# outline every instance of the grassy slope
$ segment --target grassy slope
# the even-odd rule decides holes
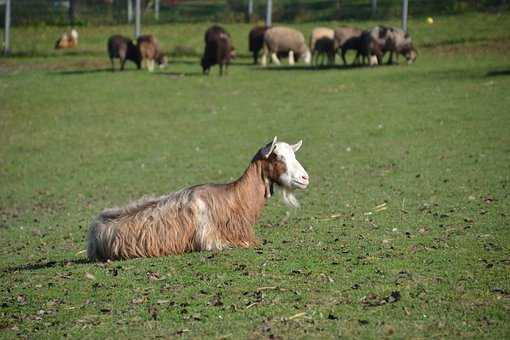
[[[101,70],[109,64],[101,55],[103,40],[112,28],[87,29],[80,48],[90,55],[84,58],[76,56],[25,58],[0,61],[3,72],[0,79],[0,262],[1,274],[0,337],[9,338],[16,334],[34,337],[70,335],[88,337],[127,335],[244,336],[280,336],[335,335],[377,337],[394,334],[400,337],[445,336],[509,337],[509,279],[508,193],[510,160],[509,75],[489,77],[489,70],[508,70],[508,37],[501,26],[509,17],[479,16],[439,18],[435,27],[414,23],[416,40],[422,45],[475,39],[507,37],[501,47],[480,43],[421,49],[417,65],[410,66],[312,71],[287,68],[264,70],[245,65],[249,59],[239,59],[227,78],[202,77],[194,59],[181,58],[162,73],[129,72],[112,74]],[[303,208],[284,219],[286,209],[276,198],[270,201],[256,230],[264,244],[260,249],[206,253],[119,262],[106,266],[80,263],[88,221],[104,207],[121,204],[148,193],[160,194],[194,183],[229,180],[239,176],[254,152],[274,135],[291,142],[304,138],[304,146],[298,157],[311,175],[312,186],[300,196]],[[157,27],[164,43],[180,31],[187,34],[174,44],[192,45],[199,51],[203,25]],[[361,300],[370,293],[383,297],[399,290],[401,301],[376,307],[365,307]],[[228,26],[242,52],[248,26]],[[388,209],[375,213],[374,207],[386,201]],[[38,46],[36,53],[44,54],[47,49]],[[29,28],[14,33],[28,35]]]

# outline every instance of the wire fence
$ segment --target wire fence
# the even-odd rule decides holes
[[[11,25],[72,25],[76,26],[125,24],[134,21],[134,0],[11,0]],[[180,22],[196,22],[209,21],[231,23],[264,20],[266,13],[267,0],[251,0],[253,11],[249,12],[250,0],[142,0],[142,23],[149,24]],[[383,19],[400,17],[402,9],[402,0],[274,0],[272,6],[272,21],[277,22],[303,22],[333,20],[364,19]],[[417,16],[464,13],[470,11],[499,11],[508,10],[509,0],[409,0],[409,16]],[[3,28],[5,17],[5,0],[0,0],[0,20]]]

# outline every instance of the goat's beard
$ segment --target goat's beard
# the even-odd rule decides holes
[[[300,205],[295,195],[294,194],[292,189],[287,189],[289,188],[282,187],[282,198],[284,203],[288,206],[294,208],[299,208]]]

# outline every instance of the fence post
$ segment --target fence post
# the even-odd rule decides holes
[[[253,0],[249,0],[248,5],[248,21],[251,21],[253,14]]]
[[[155,0],[155,20],[159,21],[160,4],[160,1],[159,0]]]
[[[69,19],[71,26],[75,26],[77,7],[77,0],[70,0],[69,3]]]
[[[372,0],[371,13],[372,18],[374,18],[376,16],[377,12],[377,0]]]
[[[136,0],[135,5],[135,36],[137,39],[140,35],[141,29],[141,0]]]
[[[11,51],[10,44],[10,35],[11,15],[11,0],[6,0],[5,5],[5,19],[4,40],[4,45],[3,54],[5,55],[9,55]]]
[[[408,26],[408,0],[403,0],[402,17],[402,29],[406,32],[407,32]]]
[[[127,0],[127,9],[128,23],[132,23],[133,19],[133,11],[132,0]]]
[[[272,0],[267,0],[266,18],[266,26],[268,26],[268,27],[272,25]]]

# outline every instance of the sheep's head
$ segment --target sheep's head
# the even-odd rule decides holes
[[[157,64],[158,64],[161,69],[166,67],[168,63],[168,59],[166,55],[162,53],[159,53],[155,60]]]
[[[72,39],[77,40],[78,38],[78,32],[74,29],[72,29],[70,34],[72,38]]]
[[[266,191],[266,196],[269,197],[271,193],[270,186],[275,183],[282,188],[284,202],[289,205],[295,207],[300,206],[292,192],[296,189],[306,189],[309,184],[309,178],[308,174],[300,163],[296,160],[295,153],[301,148],[302,141],[292,145],[282,142],[277,142],[277,137],[275,137],[272,143],[268,144],[258,152],[254,159],[264,159],[263,175],[269,190]]]
[[[408,63],[409,64],[413,63],[417,58],[417,51],[414,47],[412,43],[409,44],[409,45],[405,47],[402,51],[402,53],[406,59]]]
[[[305,64],[310,64],[311,62],[311,54],[309,50],[307,49],[304,53],[303,57]]]

